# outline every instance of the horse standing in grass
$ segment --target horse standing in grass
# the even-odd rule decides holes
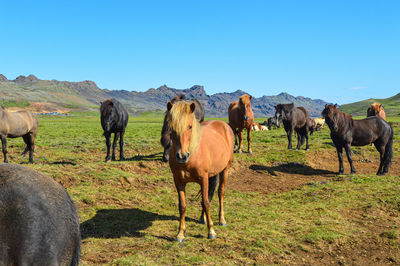
[[[38,121],[36,117],[29,111],[24,111],[10,112],[4,109],[5,108],[0,108],[0,136],[2,143],[2,149],[4,157],[4,162],[8,164],[7,151],[7,137],[14,138],[18,137],[22,137],[26,144],[26,148],[22,154],[25,155],[29,150],[29,163],[33,163],[33,155],[35,147],[35,138],[37,133],[38,127]]]
[[[228,111],[229,120],[229,124],[234,132],[235,140],[235,147],[237,146],[236,152],[242,153],[243,129],[247,129],[248,152],[252,154],[251,145],[251,133],[254,119],[254,115],[251,106],[251,102],[252,96],[247,96],[249,95],[245,94],[239,97],[239,101],[235,101],[230,104]],[[239,138],[239,143],[238,145],[237,138]]]
[[[275,120],[278,124],[280,120],[284,125],[285,130],[287,134],[288,142],[288,149],[292,149],[292,137],[293,131],[296,131],[298,141],[296,149],[300,149],[301,145],[303,145],[306,139],[306,150],[309,150],[308,135],[310,124],[310,117],[308,111],[303,107],[294,107],[293,103],[290,104],[279,104],[275,106],[276,111],[275,116]]]
[[[208,239],[215,239],[216,236],[210,214],[209,187],[209,182],[214,182],[216,175],[220,179],[218,191],[219,201],[219,221],[221,225],[226,225],[224,214],[223,201],[228,174],[233,158],[233,153],[234,137],[231,128],[225,123],[221,121],[208,121],[200,124],[194,115],[196,104],[181,101],[174,104],[168,103],[167,108],[168,112],[167,121],[172,131],[172,148],[170,152],[169,164],[174,177],[174,181],[179,197],[179,205],[180,219],[179,230],[177,236],[179,242],[183,241],[186,227],[185,222],[186,199],[185,190],[186,184],[190,182],[195,182],[201,185],[202,207],[205,214],[208,229]]]
[[[164,118],[163,125],[161,133],[161,141],[160,139],[161,144],[164,148],[163,157],[162,157],[164,162],[168,162],[169,158],[169,155],[172,144],[172,139],[171,135],[172,133],[171,129],[168,124],[167,120],[168,114],[168,110],[167,110]],[[204,120],[204,109],[202,105],[197,99],[193,99],[188,102],[194,102],[196,105],[195,114],[196,118],[199,122],[203,122]],[[185,99],[185,95],[181,94],[171,99],[170,103],[173,104],[176,102],[180,101]]]
[[[367,111],[367,117],[373,116],[377,116],[385,120],[386,120],[386,115],[384,110],[382,104],[380,104],[376,102],[376,103],[371,104]]]
[[[64,188],[51,178],[29,168],[13,164],[0,164],[0,265],[78,265],[79,261],[81,240],[80,235],[80,226],[77,212],[73,202]]]
[[[378,116],[374,116],[359,120],[353,120],[351,116],[338,110],[336,104],[334,105],[325,105],[325,108],[322,113],[325,118],[325,120],[331,131],[331,138],[336,147],[339,161],[339,174],[343,174],[343,159],[342,152],[344,146],[351,169],[351,173],[355,173],[356,171],[353,165],[351,153],[351,145],[358,146],[364,146],[373,143],[380,154],[380,163],[377,175],[382,175],[388,172],[392,160],[393,154],[392,148],[393,142],[393,129],[387,122]]]
[[[120,150],[120,160],[124,160],[123,148],[124,142],[124,135],[125,131],[128,121],[128,113],[121,103],[112,97],[111,99],[108,99],[101,103],[100,109],[101,117],[101,124],[104,131],[104,135],[106,139],[107,153],[105,160],[106,162],[110,160],[111,134],[114,133],[114,138],[112,148],[112,155],[111,160],[115,161],[115,151],[118,139],[120,138],[119,142]]]

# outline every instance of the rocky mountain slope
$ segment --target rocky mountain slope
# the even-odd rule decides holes
[[[147,111],[156,112],[162,112],[166,109],[166,105],[169,100],[180,93],[184,94],[188,99],[195,98],[201,101],[205,108],[207,117],[227,117],[227,112],[229,104],[233,101],[237,100],[239,96],[247,92],[239,90],[231,93],[220,93],[209,95],[205,91],[203,86],[195,85],[188,89],[180,90],[164,85],[156,89],[152,88],[144,92],[140,92],[123,90],[113,90],[101,89],[92,81],[73,82],[52,80],[41,80],[33,75],[25,76],[19,76],[13,80],[8,80],[5,76],[0,74],[0,98],[3,102],[25,102],[34,103],[34,106],[44,106],[50,111],[57,109],[64,110],[97,110],[100,102],[110,97],[114,97],[126,106],[130,113],[136,114]],[[309,110],[312,116],[319,116],[326,102],[319,100],[315,100],[301,96],[295,97],[286,93],[282,93],[275,96],[265,96],[257,98],[253,97],[252,103],[252,107],[256,117],[261,117],[272,116],[274,113],[274,105],[281,103],[289,103],[293,102],[298,106],[303,106]]]

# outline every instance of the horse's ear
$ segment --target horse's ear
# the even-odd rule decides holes
[[[100,104],[101,106],[103,102],[100,102]]]
[[[328,106],[328,104],[325,104],[325,108],[329,107]]]
[[[167,105],[167,110],[170,111],[173,105],[171,102],[168,102]]]
[[[290,103],[289,105],[293,107],[294,107],[294,103]]]
[[[337,102],[334,106],[334,108],[337,108]]]
[[[251,96],[249,96],[250,101],[253,97]]]
[[[382,104],[379,104],[379,108],[383,108]]]
[[[192,113],[194,112],[196,107],[195,103],[191,103],[190,105],[190,109]]]

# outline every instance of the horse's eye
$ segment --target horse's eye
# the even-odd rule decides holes
[[[190,124],[189,129],[192,129],[192,125],[191,126]]]

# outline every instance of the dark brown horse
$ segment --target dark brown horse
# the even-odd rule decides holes
[[[392,148],[393,142],[393,129],[386,121],[376,116],[369,117],[361,120],[353,120],[351,116],[338,110],[336,104],[334,105],[325,105],[325,108],[322,113],[331,131],[331,138],[336,147],[339,161],[339,174],[343,174],[343,159],[342,152],[344,147],[351,169],[351,174],[356,172],[352,161],[351,150],[351,145],[358,146],[364,146],[373,143],[380,154],[380,163],[377,175],[382,175],[388,172],[392,160],[393,154]]]
[[[275,116],[275,121],[281,121],[284,125],[285,130],[287,134],[288,142],[288,149],[292,149],[292,137],[293,131],[296,131],[298,141],[296,149],[300,149],[301,145],[303,145],[306,139],[306,150],[309,150],[308,135],[309,130],[310,126],[310,117],[308,111],[303,107],[294,107],[293,103],[290,104],[279,104],[275,106],[276,111]]]
[[[79,265],[81,237],[79,220],[76,209],[66,190],[58,183],[49,177],[29,168],[13,164],[0,164],[0,265]]]
[[[193,182],[199,183],[201,187],[202,205],[206,218],[208,229],[208,239],[215,239],[216,236],[210,214],[209,187],[209,182],[215,182],[215,177],[219,176],[220,181],[218,190],[219,202],[219,221],[221,225],[227,225],[224,216],[223,201],[228,174],[233,158],[233,133],[230,127],[225,123],[221,121],[208,121],[200,124],[194,115],[196,104],[181,101],[174,104],[168,103],[167,106],[168,111],[167,121],[171,128],[172,132],[172,148],[170,152],[169,164],[173,175],[176,188],[178,192],[179,200],[180,223],[177,238],[180,243],[184,239],[186,202],[185,188],[187,183]]]
[[[164,162],[167,162],[169,160],[169,156],[170,150],[172,146],[172,135],[171,137],[172,132],[171,129],[168,124],[167,120],[168,114],[168,110],[167,110],[164,118],[163,125],[161,133],[161,138],[160,140],[161,144],[164,148],[163,157],[162,157]],[[195,114],[196,118],[199,122],[203,122],[204,118],[204,109],[202,105],[197,99],[194,99],[187,102],[194,102],[196,105]],[[181,94],[171,99],[170,103],[173,104],[179,101],[185,100],[185,95]]]
[[[8,164],[7,153],[7,137],[11,138],[22,137],[27,146],[22,154],[25,155],[29,150],[29,162],[33,164],[33,155],[35,147],[35,138],[37,133],[38,127],[38,121],[36,117],[29,111],[24,111],[10,112],[4,109],[5,108],[0,108],[0,136],[2,143],[2,149],[4,157],[4,162]]]
[[[384,110],[382,104],[380,104],[376,102],[376,103],[371,104],[367,111],[367,117],[373,116],[377,116],[382,118],[382,119],[386,120],[386,115]]]
[[[251,102],[252,96],[247,96],[249,95],[245,94],[239,97],[239,101],[235,101],[230,104],[228,111],[229,120],[229,124],[234,132],[235,140],[235,147],[237,147],[236,152],[242,153],[243,129],[247,129],[248,152],[252,154],[251,145],[251,133],[254,120],[254,116],[253,112],[251,108]],[[240,140],[238,145],[237,137]]]
[[[105,160],[106,162],[110,160],[111,134],[114,133],[114,138],[112,148],[112,155],[111,160],[115,161],[115,151],[118,139],[119,137],[120,155],[120,160],[124,160],[123,146],[124,144],[124,135],[125,131],[128,121],[128,113],[121,103],[112,97],[111,99],[108,99],[101,103],[100,109],[101,119],[101,123],[104,133],[106,139],[107,153]]]

